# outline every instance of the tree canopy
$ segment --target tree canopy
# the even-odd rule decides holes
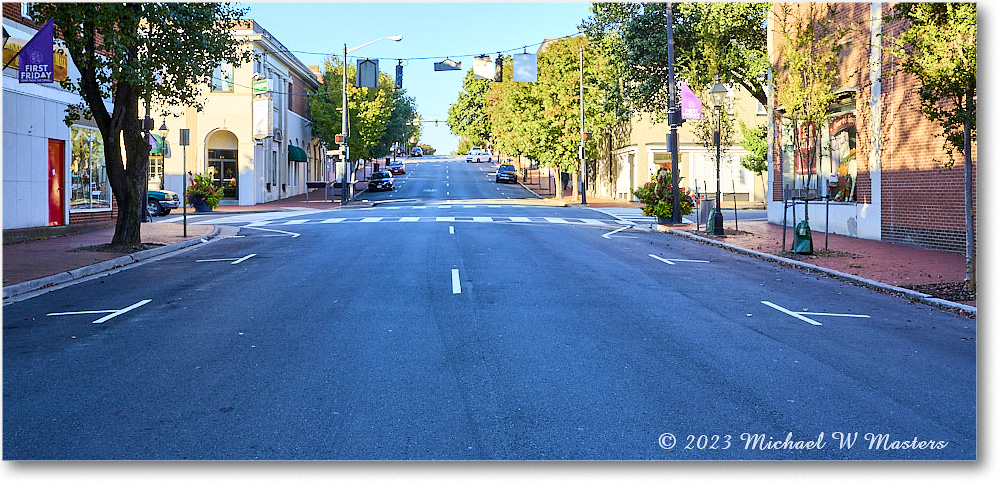
[[[80,71],[80,77],[60,82],[64,89],[81,95],[84,101],[68,108],[66,118],[67,126],[82,118],[93,119],[101,131],[110,186],[119,209],[112,245],[126,250],[140,247],[140,225],[145,207],[144,195],[148,177],[150,144],[142,135],[140,106],[191,106],[201,109],[203,101],[199,98],[217,66],[223,63],[238,65],[249,61],[253,56],[230,32],[246,12],[228,3],[88,3],[31,3],[32,18],[39,23],[53,17],[57,34],[65,43],[73,62]],[[109,113],[105,103],[109,99],[113,107]]]
[[[726,84],[739,84],[761,103],[767,105],[767,97],[758,76],[768,67],[766,21],[770,4],[758,2],[714,3],[674,3],[673,18],[675,61],[678,76],[698,91],[707,90],[716,75]],[[638,112],[665,113],[668,108],[668,83],[666,3],[593,3],[591,18],[584,21],[583,28],[587,35],[607,49],[626,89],[625,97]]]
[[[411,137],[419,136],[419,126],[407,124],[417,118],[415,101],[401,89],[395,89],[393,80],[387,75],[380,73],[378,87],[355,87],[355,67],[347,65],[350,135],[347,140],[352,159],[367,159],[383,156],[389,152],[394,142],[407,140]],[[311,99],[310,106],[314,122],[314,134],[331,146],[336,146],[334,135],[342,133],[342,105],[343,61],[336,57],[331,57],[325,62],[322,92]]]

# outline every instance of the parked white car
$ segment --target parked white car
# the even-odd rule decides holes
[[[479,150],[471,150],[468,154],[466,158],[466,162],[473,162],[477,163],[486,162],[492,162],[492,155],[487,152]]]

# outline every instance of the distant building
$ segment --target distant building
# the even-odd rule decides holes
[[[155,185],[154,172],[163,171],[163,188],[181,193],[186,172],[211,174],[215,183],[225,189],[222,204],[254,205],[305,193],[307,180],[324,180],[326,167],[325,150],[320,141],[313,139],[307,94],[316,91],[319,86],[316,73],[300,61],[255,21],[246,19],[235,31],[236,36],[247,40],[258,58],[251,63],[240,66],[222,65],[217,68],[210,86],[206,86],[205,110],[181,109],[172,111],[175,117],[166,120],[169,129],[162,169],[158,170],[151,164],[151,184]],[[190,129],[186,168],[179,143],[179,128]]]
[[[312,134],[307,95],[319,87],[316,75],[257,23],[249,19],[241,24],[235,34],[248,40],[259,60],[239,67],[220,65],[210,86],[205,86],[205,110],[199,113],[193,109],[173,108],[174,117],[155,117],[155,128],[165,122],[170,132],[164,141],[155,130],[150,136],[150,188],[183,192],[186,171],[212,174],[216,183],[225,188],[224,204],[251,205],[305,193],[305,180],[324,180],[326,175],[325,148]],[[94,122],[82,119],[67,127],[64,122],[67,106],[80,103],[82,98],[61,88],[58,84],[19,84],[14,56],[41,26],[28,19],[25,3],[3,3],[3,25],[5,33],[4,63],[11,62],[3,71],[3,229],[12,229],[114,222],[117,208],[108,179],[101,136]],[[80,73],[57,39],[55,53],[56,77],[78,78]],[[190,129],[190,145],[184,150],[179,144],[180,128]],[[268,80],[263,94],[253,94],[254,80]],[[186,151],[186,167],[182,154]]]
[[[670,127],[665,120],[656,124],[649,113],[633,117],[612,136],[611,158],[596,164],[594,178],[589,183],[595,196],[624,200],[633,200],[632,191],[653,180],[660,168],[670,169],[671,157],[666,140]],[[724,151],[719,169],[722,200],[729,204],[732,200],[764,202],[766,196],[764,178],[756,175],[741,165],[741,158],[749,153],[740,144],[739,120],[749,128],[766,125],[767,114],[762,105],[743,89],[736,86],[728,86],[729,92],[723,110],[737,121],[733,125],[732,145],[722,147]],[[708,146],[697,136],[693,126],[697,121],[688,120],[678,128],[678,139],[680,186],[714,197],[716,189],[716,150],[710,141]],[[713,108],[708,100],[702,110],[706,113]]]
[[[18,60],[14,58],[24,44],[33,37],[41,25],[36,24],[27,16],[26,3],[4,3],[3,8],[3,26],[5,38],[3,62],[9,66],[3,70],[3,187],[3,229],[9,229],[111,222],[117,216],[104,162],[101,138],[95,122],[82,119],[67,127],[64,122],[67,106],[82,102],[82,97],[61,88],[58,83],[36,84],[18,82]],[[56,78],[79,77],[79,71],[57,40],[54,55]]]

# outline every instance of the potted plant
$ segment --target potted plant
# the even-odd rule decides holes
[[[640,188],[633,191],[633,195],[643,204],[642,211],[645,216],[657,217],[657,222],[661,224],[671,223],[673,212],[673,199],[670,173],[659,175],[656,180],[648,182]],[[694,200],[690,191],[683,187],[679,187],[680,199],[680,210],[682,215],[688,215],[692,213],[694,205]]]
[[[192,179],[189,179],[190,183],[187,189],[188,202],[194,207],[196,212],[210,212],[218,206],[223,194],[223,188],[212,185],[212,177],[206,174],[195,174]]]

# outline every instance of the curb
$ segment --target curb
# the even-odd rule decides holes
[[[830,269],[798,261],[735,246],[692,234],[678,229],[668,228],[667,233],[685,237],[699,242],[724,248],[731,251],[744,254],[778,263],[784,265],[807,270],[820,272],[832,277],[862,285],[880,291],[895,294],[922,303],[947,309],[958,310],[971,313],[975,318],[978,308],[937,298],[930,295],[853,275]]]
[[[49,287],[69,282],[105,272],[202,243],[212,239],[219,235],[222,229],[216,225],[213,232],[204,238],[196,238],[119,257],[83,267],[74,269],[8,286],[3,287],[2,297],[4,301],[28,293]]]

